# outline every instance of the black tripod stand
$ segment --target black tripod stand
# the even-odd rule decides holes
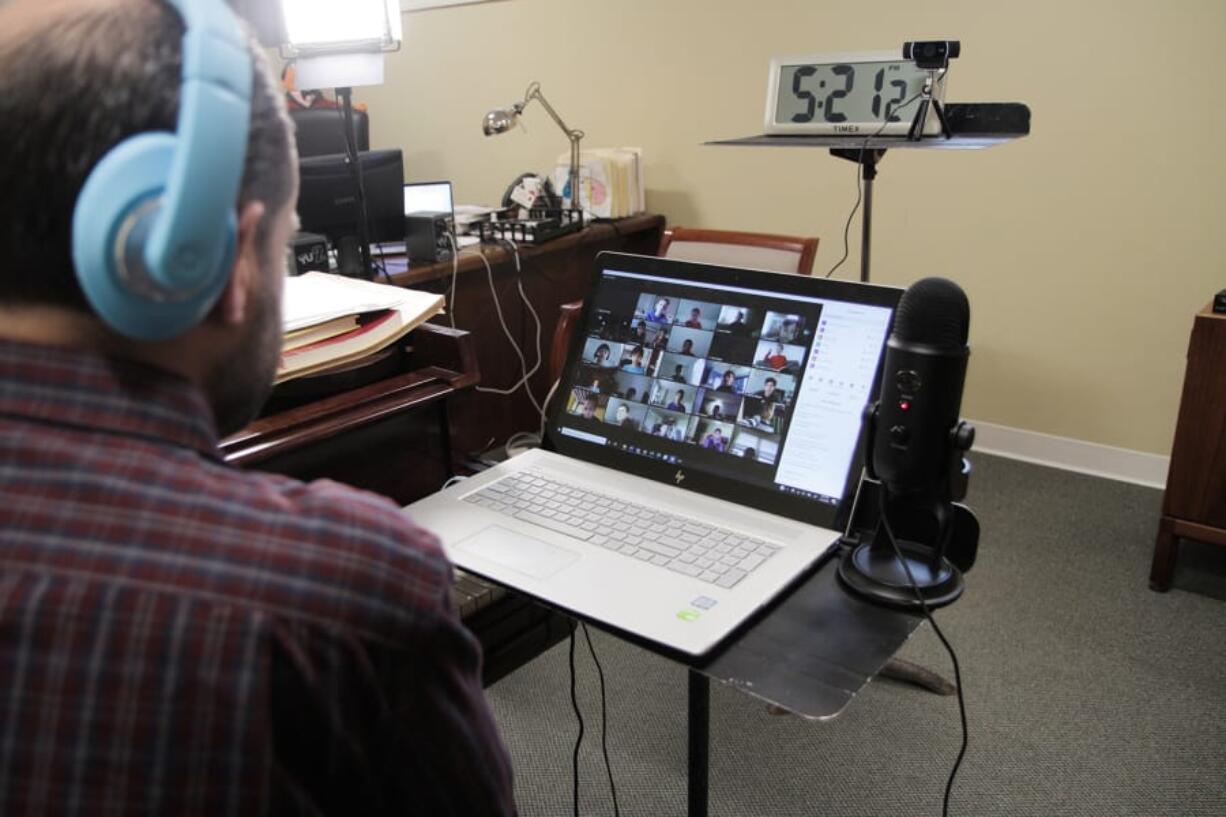
[[[353,179],[356,198],[356,235],[343,238],[338,245],[338,270],[342,275],[367,279],[375,277],[370,248],[370,233],[367,209],[367,201],[361,164],[354,128],[352,101],[352,89],[348,87],[336,88],[336,95],[342,102],[343,129],[346,147],[347,163]]]
[[[924,137],[928,113],[931,109],[935,114],[939,124],[939,135],[946,139],[953,138],[944,110],[943,103],[934,97],[934,88],[943,75],[946,69],[929,69],[922,88],[918,107],[907,136],[908,141],[919,141]]]

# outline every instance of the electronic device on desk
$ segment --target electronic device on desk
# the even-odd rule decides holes
[[[287,268],[290,275],[299,275],[309,271],[318,271],[325,272],[329,271],[329,257],[327,241],[324,236],[307,232],[297,232],[292,236],[288,250],[288,261]]]
[[[449,261],[453,258],[451,215],[450,211],[425,211],[405,214],[405,250],[411,263]]]
[[[452,185],[450,181],[432,181],[426,182],[405,183],[403,187],[404,195],[404,212],[406,216],[417,213],[430,212],[439,212],[447,214],[448,218],[454,218],[454,207]]]
[[[678,653],[705,655],[836,548],[860,470],[859,435],[863,406],[873,395],[897,290],[817,278],[606,252],[600,254],[546,426],[546,447],[533,449],[410,506],[414,520],[436,533],[455,565]],[[793,373],[758,365],[763,350],[777,346],[799,364]],[[548,504],[579,491],[585,499],[567,502],[564,520]],[[662,366],[682,379],[659,380],[648,373]]]
[[[364,268],[360,239],[362,221],[366,222],[371,242],[399,242],[405,238],[403,203],[403,161],[400,149],[359,152],[360,173],[356,174],[345,154],[335,154],[300,159],[300,187],[297,209],[303,230],[324,235],[338,251],[337,271],[346,275],[365,278],[372,277],[372,271]],[[363,214],[358,191],[359,183],[365,194],[366,206]]]
[[[518,211],[510,210],[509,217],[497,218],[487,222],[481,222],[474,225],[482,242],[495,242],[501,240],[508,240],[524,244],[540,244],[567,234],[581,230],[584,224],[582,211],[569,209],[535,208],[527,211],[527,218],[518,218]]]

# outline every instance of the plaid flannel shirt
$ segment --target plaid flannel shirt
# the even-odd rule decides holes
[[[232,469],[220,459],[211,412],[198,389],[159,370],[78,352],[0,340],[0,814],[363,814],[482,815],[514,812],[509,761],[480,686],[480,646],[460,622],[448,598],[452,571],[437,542],[384,499],[325,481],[310,483]]]

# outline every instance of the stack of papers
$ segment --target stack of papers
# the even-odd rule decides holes
[[[477,222],[488,221],[493,213],[498,212],[495,208],[478,205],[470,205],[456,204],[453,209],[454,226],[457,235],[462,236],[472,231],[474,226]]]
[[[431,317],[444,311],[445,296],[319,272],[309,272],[304,275],[286,278],[283,302],[283,352],[276,379],[279,383],[356,360],[385,348]]]
[[[580,185],[582,209],[595,218],[618,218],[646,211],[642,148],[599,148],[582,150],[580,156]],[[555,189],[563,191],[563,198],[569,198],[568,186],[570,157],[567,153],[559,156],[555,167],[553,180]]]

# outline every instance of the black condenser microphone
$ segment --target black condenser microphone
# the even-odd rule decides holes
[[[897,308],[893,330],[888,339],[871,458],[871,473],[896,494],[939,491],[948,473],[951,445],[961,441],[950,439],[957,426],[968,359],[969,303],[963,290],[951,280],[933,277],[920,280],[906,290]],[[971,447],[969,440],[961,450]]]
[[[978,538],[978,523],[969,509],[955,503],[965,497],[969,467],[962,455],[973,445],[974,428],[958,418],[968,361],[969,303],[961,287],[945,278],[925,278],[910,286],[901,298],[886,347],[879,401],[866,409],[866,473],[881,484],[862,483],[861,494],[877,497],[868,517],[876,520],[865,539],[844,557],[838,572],[846,586],[875,602],[901,607],[920,606],[920,597],[930,608],[950,603],[960,596],[964,587],[962,572],[972,566]]]

